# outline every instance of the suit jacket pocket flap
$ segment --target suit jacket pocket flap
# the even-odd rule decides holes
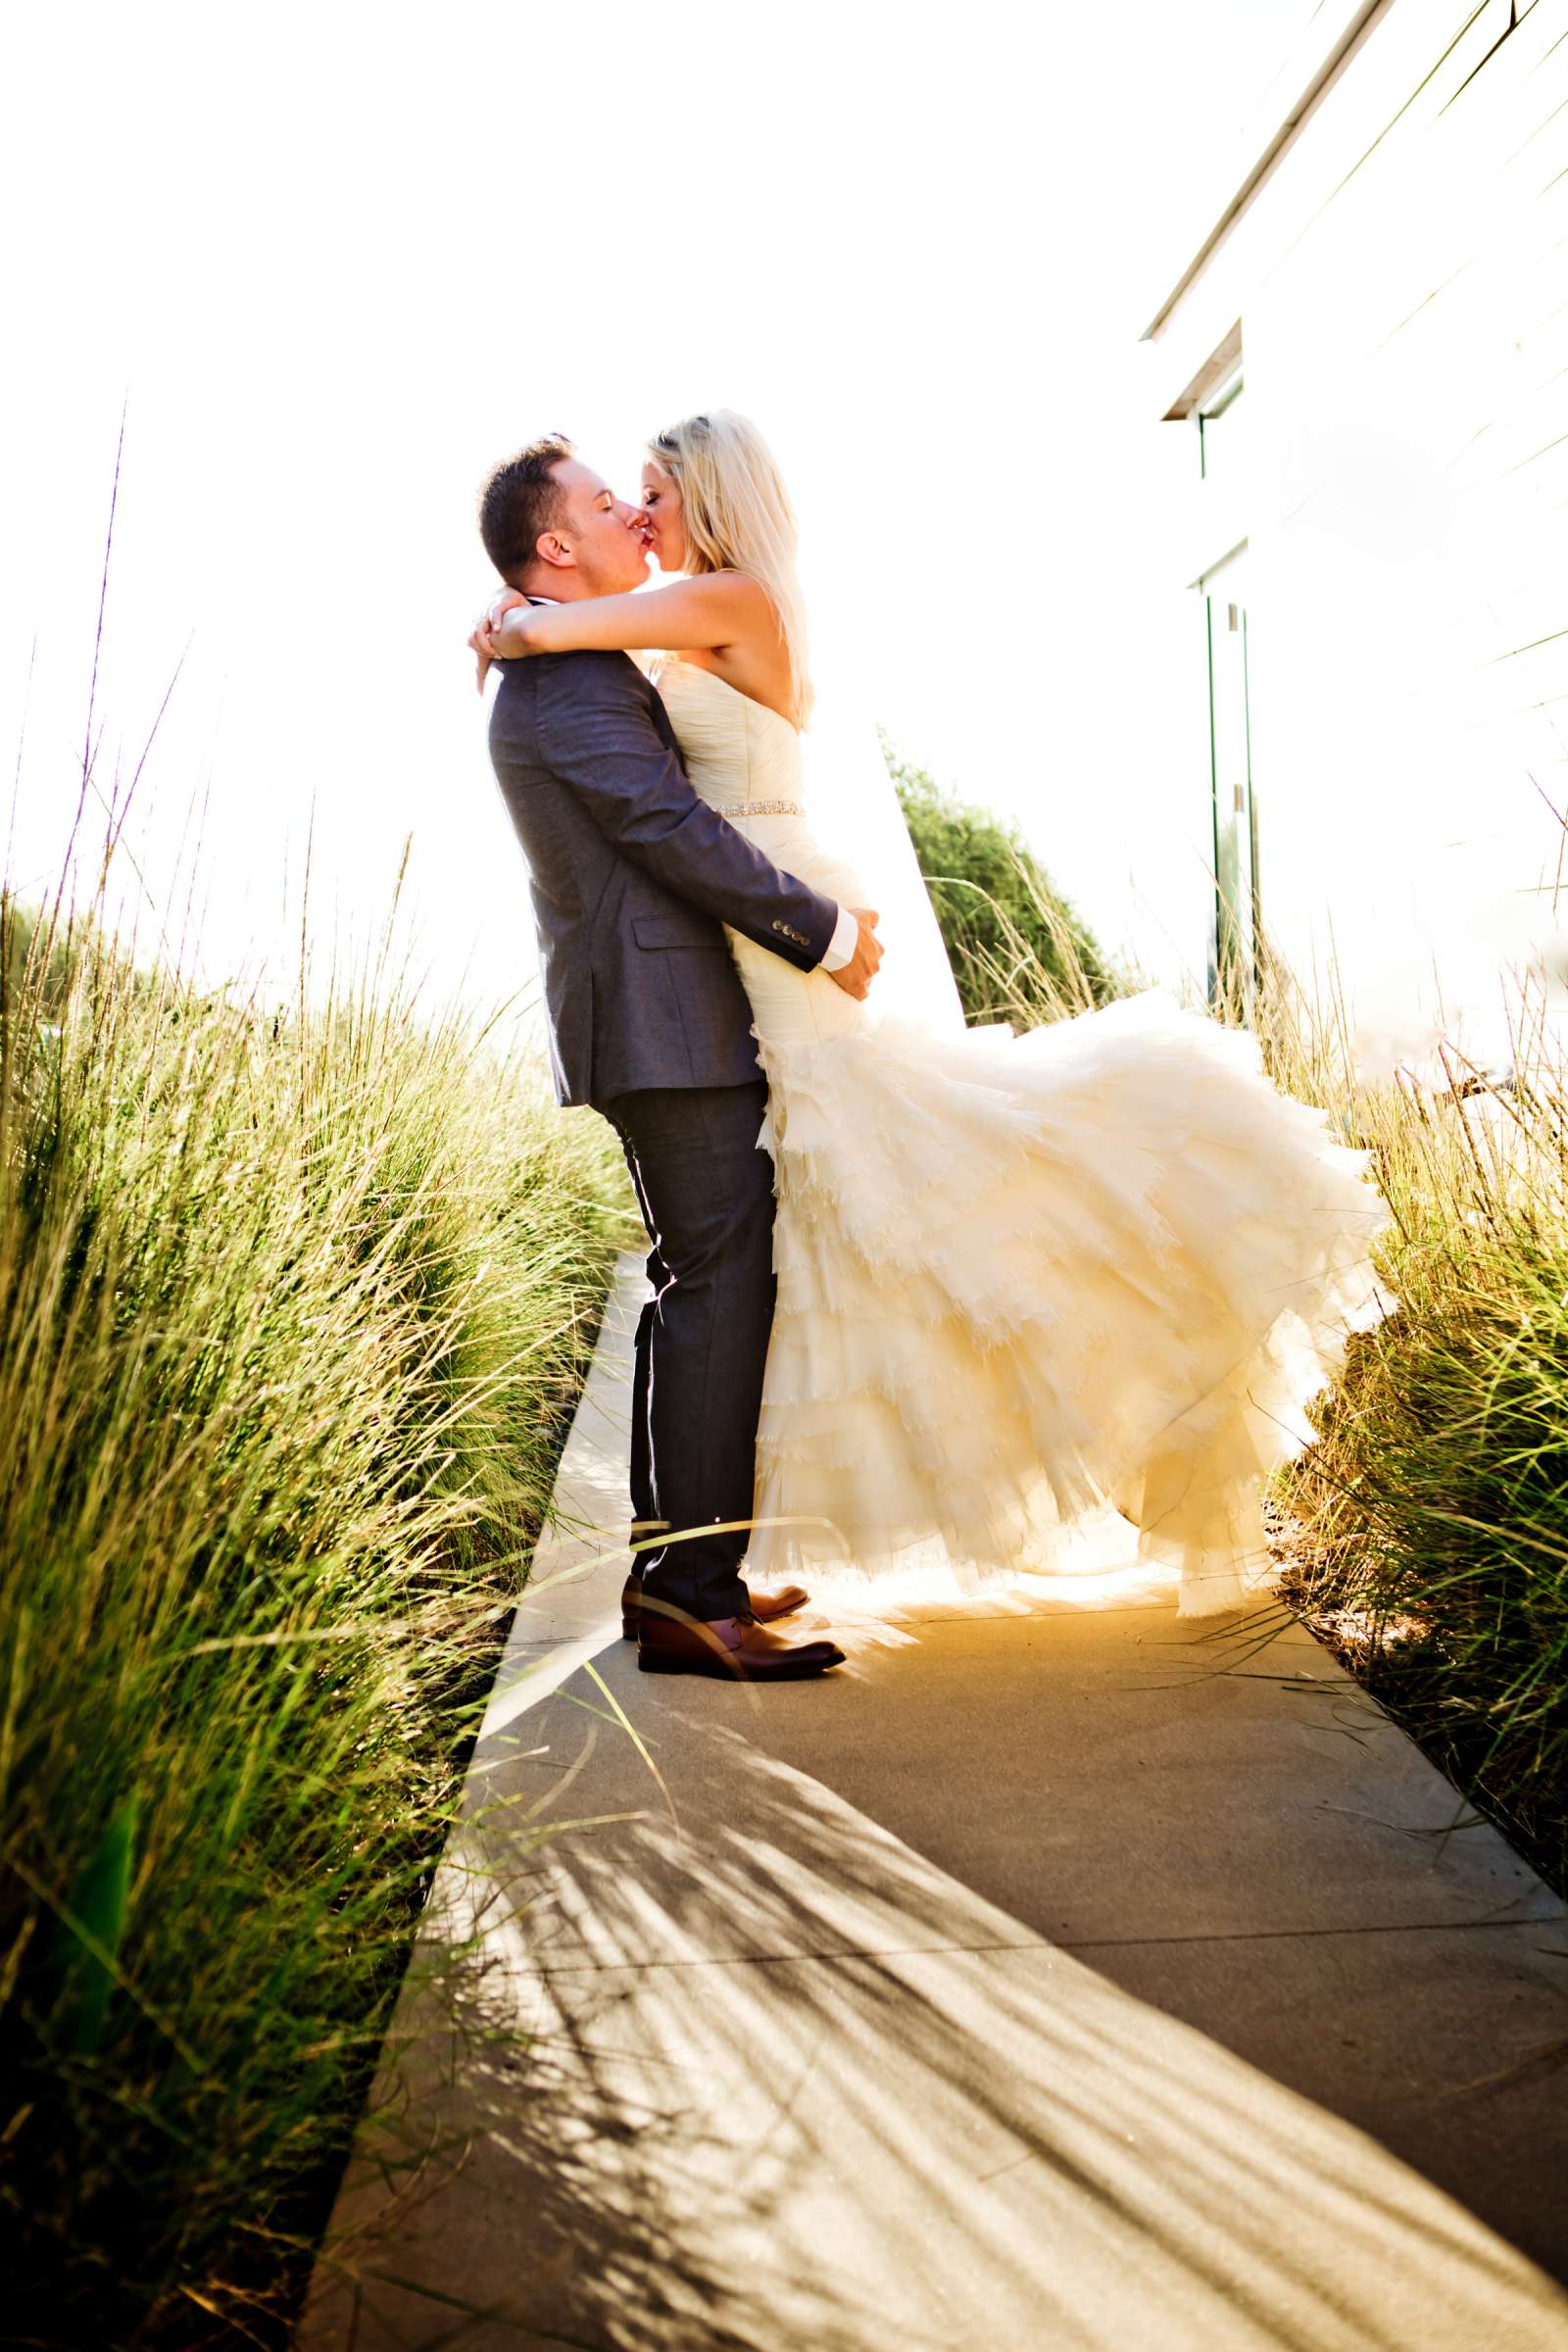
[[[722,950],[724,943],[716,929],[707,932],[695,930],[677,917],[661,914],[647,914],[633,916],[633,928],[638,947],[645,949],[692,949]]]

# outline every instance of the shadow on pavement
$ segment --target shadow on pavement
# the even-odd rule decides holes
[[[702,1804],[677,1821],[597,1690],[575,1692],[611,1720],[595,1726],[560,1691],[475,1759],[492,1801],[472,1814],[443,1872],[400,2027],[395,2098],[365,2132],[299,2338],[303,2351],[549,2343],[652,2352],[945,2352],[951,2347],[1350,2348],[1531,2352],[1568,2346],[1568,2303],[1531,2264],[1373,2140],[1044,1940],[834,1793],[698,1705],[662,1719]]]

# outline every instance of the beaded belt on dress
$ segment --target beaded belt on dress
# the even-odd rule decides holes
[[[801,816],[805,814],[804,807],[796,802],[785,800],[755,800],[744,802],[711,804],[717,813],[731,819],[741,816],[760,815],[788,815]]]

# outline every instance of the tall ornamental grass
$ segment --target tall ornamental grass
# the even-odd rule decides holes
[[[1377,1087],[1355,1082],[1340,1005],[1317,1006],[1276,970],[1258,1017],[1271,1069],[1289,1091],[1323,1103],[1350,1139],[1367,1147],[1397,1226],[1386,1254],[1400,1312],[1352,1345],[1343,1378],[1317,1413],[1318,1442],[1276,1485],[1287,1590],[1296,1605],[1482,1809],[1499,1821],[1556,1887],[1568,1887],[1568,1069],[1540,973],[1510,980],[1513,1065],[1506,1075],[1476,1070],[1451,1045],[1441,1050],[1439,1084],[1401,1074]]]
[[[1379,1262],[1399,1311],[1351,1343],[1342,1378],[1315,1407],[1316,1445],[1278,1475],[1267,1499],[1287,1604],[1315,1628],[1481,1809],[1499,1821],[1554,1886],[1568,1888],[1568,1069],[1541,970],[1506,980],[1514,1053],[1507,1075],[1479,1071],[1448,1044],[1431,1068],[1370,1083],[1358,1075],[1343,993],[1335,977],[1314,997],[1269,948],[1253,987],[1227,984],[1213,1017],[1254,1027],[1270,1076],[1289,1093],[1325,1109],[1340,1140],[1371,1151],[1373,1171],[1396,1221]],[[1020,1028],[1089,1010],[1105,993],[1106,962],[1075,963],[1071,925],[1058,920],[1048,958],[999,907],[994,937],[976,949],[970,988]]]
[[[497,1057],[459,1016],[416,1019],[405,981],[381,969],[282,1009],[141,967],[92,924],[27,914],[5,895],[0,904],[0,2149],[7,2341],[47,2346],[278,2343],[361,2103],[512,1600],[520,1587],[608,1267],[618,1194],[597,1120],[560,1117],[526,1060]]]

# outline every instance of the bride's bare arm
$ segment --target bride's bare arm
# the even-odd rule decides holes
[[[544,606],[513,605],[486,633],[491,659],[511,659],[534,654],[586,650],[720,651],[750,640],[763,645],[776,636],[776,624],[767,596],[755,580],[741,573],[716,572],[678,581],[658,589]]]
[[[778,625],[771,602],[756,580],[740,572],[717,572],[682,579],[660,589],[540,606],[529,605],[509,589],[493,603],[467,641],[476,655],[479,687],[492,661],[580,650],[761,651],[778,646]]]

